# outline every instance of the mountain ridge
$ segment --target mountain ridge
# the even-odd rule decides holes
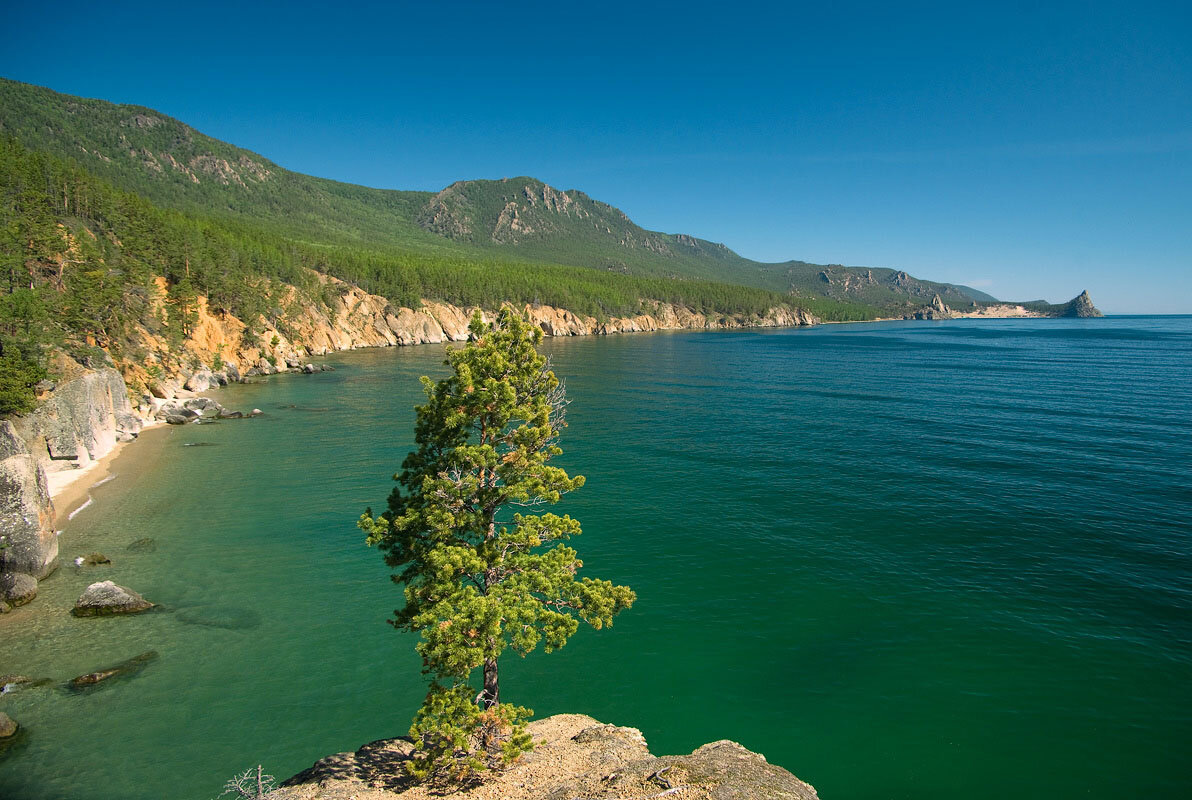
[[[531,177],[456,181],[438,192],[372,188],[294,172],[257,153],[211,137],[181,121],[144,106],[83,98],[0,78],[0,131],[35,149],[44,149],[75,161],[121,188],[136,192],[165,207],[210,214],[248,224],[273,226],[300,241],[313,236],[331,243],[464,258],[514,258],[521,261],[562,264],[676,280],[712,280],[765,289],[787,295],[909,307],[937,292],[953,301],[993,299],[968,287],[914,279],[925,288],[913,294],[896,285],[870,285],[865,292],[852,293],[847,284],[829,289],[816,285],[813,273],[885,270],[791,261],[769,264],[744,258],[726,246],[683,233],[672,234],[642,229],[620,210],[577,189],[560,190]]]

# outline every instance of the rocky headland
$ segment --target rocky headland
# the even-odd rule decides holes
[[[1051,305],[1041,302],[1023,303],[980,303],[974,302],[962,307],[949,307],[937,293],[928,305],[904,315],[903,319],[933,320],[977,318],[1094,318],[1103,316],[1102,312],[1094,306],[1087,290],[1065,304]]]
[[[768,763],[764,757],[728,740],[706,744],[685,756],[653,756],[639,730],[603,724],[585,715],[561,714],[533,722],[528,727],[536,746],[506,770],[487,774],[482,781],[451,796],[464,800],[583,800],[675,798],[679,800],[818,800],[815,789],[786,770]],[[407,738],[394,738],[368,743],[358,750],[329,756],[284,782],[281,788],[267,796],[273,800],[427,800],[442,797],[429,787],[412,785],[402,768],[413,747]]]

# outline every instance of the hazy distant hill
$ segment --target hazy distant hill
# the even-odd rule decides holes
[[[28,148],[68,158],[121,189],[136,192],[159,206],[233,219],[305,242],[371,247],[452,258],[564,264],[660,278],[711,280],[761,288],[802,298],[820,298],[882,306],[914,306],[937,293],[951,303],[993,299],[973,289],[917,279],[892,270],[819,266],[795,261],[769,265],[745,259],[723,245],[684,234],[666,234],[643,229],[617,209],[575,190],[561,191],[531,177],[458,182],[437,193],[375,189],[294,173],[255,153],[205,135],[183,123],[151,109],[65,95],[39,87],[0,78],[0,132],[14,137]]]

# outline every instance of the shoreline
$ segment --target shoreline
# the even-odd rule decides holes
[[[72,515],[83,508],[91,500],[90,489],[115,476],[112,466],[129,445],[133,444],[149,429],[168,427],[163,421],[150,418],[143,421],[144,425],[137,439],[116,443],[108,453],[80,468],[46,471],[47,487],[57,518],[57,528],[70,521]],[[910,320],[895,317],[864,320],[821,320],[813,325],[763,326],[772,330],[783,329],[813,328],[819,325],[838,325],[890,322],[951,321],[962,319],[1046,319],[1047,315],[1011,316],[973,315],[937,320]],[[339,353],[361,350],[380,350],[436,344],[419,342],[406,345],[365,345],[323,354],[323,358]],[[658,328],[654,330],[631,331],[634,333],[698,333],[700,329],[689,328],[685,329]],[[298,371],[286,370],[277,374],[302,374]],[[208,397],[209,392],[194,395]],[[704,332],[719,330],[707,328]]]
[[[50,499],[56,515],[56,527],[60,529],[63,524],[70,521],[72,514],[84,507],[90,498],[89,490],[116,475],[112,471],[113,464],[126,449],[128,445],[135,443],[144,432],[164,424],[154,420],[148,420],[136,438],[126,442],[117,442],[108,453],[82,467],[75,469],[64,469],[45,472]]]

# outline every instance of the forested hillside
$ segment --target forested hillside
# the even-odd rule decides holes
[[[543,304],[602,319],[636,314],[653,300],[703,313],[759,315],[782,305],[802,307],[827,320],[868,319],[920,307],[937,293],[953,304],[989,299],[971,289],[919,280],[892,270],[828,267],[798,262],[762,265],[707,240],[644,230],[617,209],[575,190],[561,191],[531,177],[459,182],[438,193],[371,189],[291,172],[250,151],[216,140],[151,109],[65,95],[0,78],[0,258],[8,284],[0,295],[0,412],[20,411],[32,402],[29,387],[43,377],[46,352],[63,347],[80,356],[97,347],[133,363],[146,336],[178,346],[189,336],[199,296],[206,298],[212,313],[233,315],[247,324],[249,340],[263,329],[283,330],[296,302],[327,308],[338,285],[318,280],[317,271],[340,279],[399,306],[416,308],[423,299],[492,309],[503,302]]]
[[[718,283],[629,276],[576,267],[460,258],[425,253],[303,242],[236,219],[161,208],[136,193],[119,190],[73,161],[29,150],[12,138],[0,138],[0,257],[6,286],[0,296],[1,395],[4,412],[23,410],[30,402],[28,387],[41,378],[45,354],[51,347],[65,347],[81,357],[97,346],[120,358],[139,360],[137,327],[179,345],[190,332],[197,296],[204,295],[214,313],[230,313],[254,326],[283,328],[290,310],[279,304],[287,286],[297,287],[301,301],[327,306],[329,288],[315,279],[312,270],[338,277],[401,306],[417,307],[423,297],[465,306],[495,307],[503,301],[545,304],[599,317],[636,314],[645,300],[660,300],[707,313],[761,313],[786,301],[782,295],[755,288]],[[864,318],[870,309],[831,301],[804,302],[821,316]]]
[[[642,229],[619,210],[575,190],[562,191],[531,177],[459,181],[437,193],[372,189],[291,172],[255,153],[212,138],[152,109],[64,95],[41,87],[0,79],[0,133],[9,133],[28,148],[71,160],[120,189],[135,192],[159,206],[253,226],[295,241],[461,260],[471,263],[500,262],[563,264],[611,272],[684,280],[697,279],[740,284],[805,298],[828,297],[852,303],[912,306],[937,293],[951,301],[992,299],[972,289],[913,279],[922,292],[894,282],[858,291],[852,284],[832,287],[814,279],[822,269],[866,272],[862,268],[826,267],[798,262],[768,264],[747,260],[725,246],[684,234],[667,234]]]

